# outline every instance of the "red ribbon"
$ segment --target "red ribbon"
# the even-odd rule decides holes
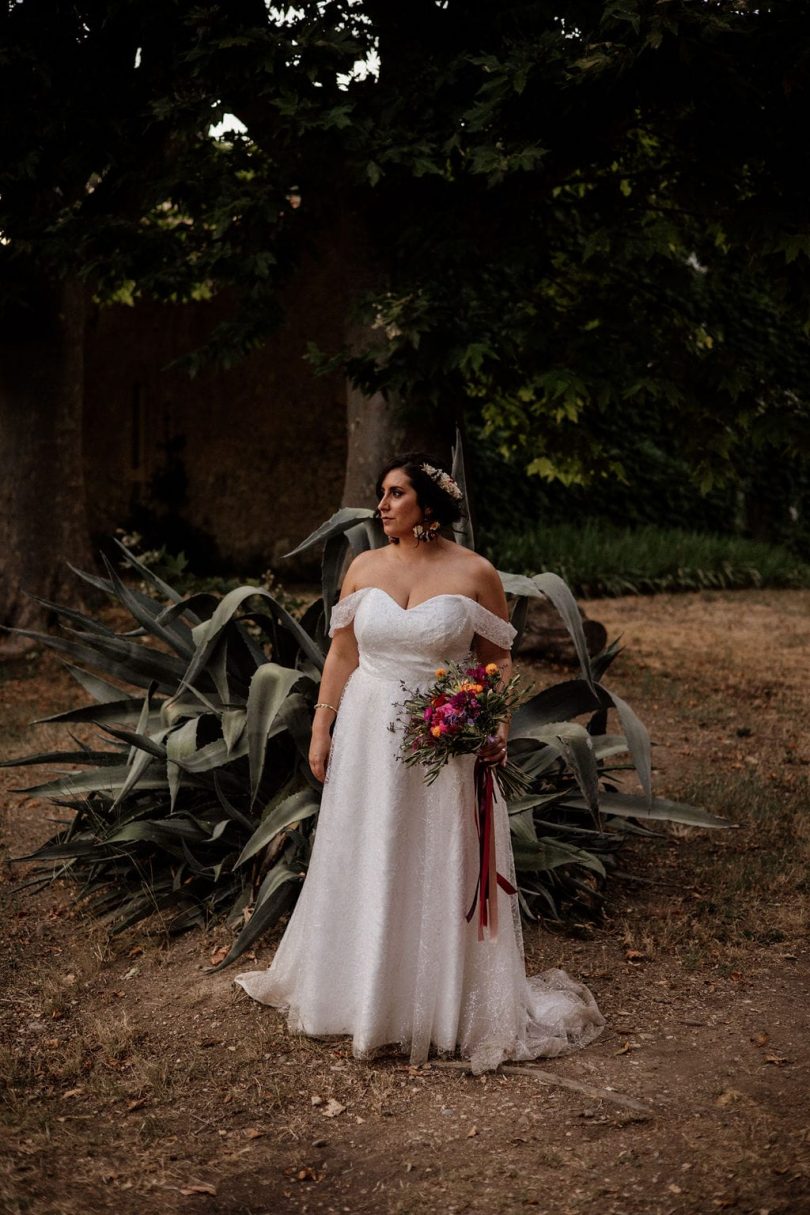
[[[477,904],[479,909],[478,924],[478,940],[483,941],[485,928],[489,928],[489,940],[497,941],[498,920],[497,901],[497,885],[510,895],[516,894],[516,889],[497,871],[493,801],[494,780],[491,766],[477,758],[475,766],[476,802],[475,812],[476,826],[479,842],[479,871],[472,903],[466,917],[468,922],[472,919]]]

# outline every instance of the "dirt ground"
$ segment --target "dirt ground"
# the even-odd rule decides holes
[[[3,1091],[0,1209],[10,1215],[82,1212],[278,1215],[309,1212],[458,1213],[547,1212],[551,1215],[705,1215],[800,1215],[810,1211],[810,950],[808,943],[810,593],[806,592],[741,592],[594,601],[583,606],[626,646],[605,681],[634,705],[654,733],[658,793],[704,805],[738,825],[722,832],[666,827],[661,839],[633,842],[622,854],[621,875],[613,878],[604,923],[566,936],[532,926],[525,934],[529,971],[561,966],[590,985],[608,1021],[604,1034],[584,1052],[539,1064],[546,1071],[601,1091],[596,1095],[546,1084],[538,1074],[475,1076],[435,1065],[415,1070],[393,1054],[371,1063],[355,1061],[342,1043],[290,1037],[278,1013],[252,1003],[232,986],[232,973],[206,974],[211,957],[229,938],[222,926],[168,943],[157,927],[108,941],[99,925],[76,913],[70,889],[59,884],[34,895],[12,892],[21,868],[7,863],[49,834],[55,809],[10,791],[43,771],[0,769],[3,823],[0,1076]],[[52,658],[36,655],[7,664],[0,675],[1,756],[51,747],[60,737],[53,726],[26,727],[27,721],[77,702],[73,684]],[[649,1115],[612,1101],[617,1094],[645,1101]],[[276,942],[270,938],[256,950],[256,964],[268,964]],[[540,685],[561,672],[537,667],[531,674]]]

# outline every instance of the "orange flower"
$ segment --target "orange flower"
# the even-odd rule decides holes
[[[437,738],[441,736],[442,730],[440,724],[435,726],[431,727],[430,733]]]
[[[489,663],[485,668],[486,674],[491,676],[499,673],[499,668],[497,664],[493,663]]]
[[[438,678],[444,677],[447,673],[447,669],[440,667],[435,670],[435,676]]]
[[[477,683],[472,685],[471,689],[474,693],[479,694],[484,690],[482,685]]]

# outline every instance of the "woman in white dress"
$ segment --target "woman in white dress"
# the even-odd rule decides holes
[[[592,1042],[606,1024],[590,991],[558,968],[526,978],[517,897],[497,888],[500,932],[483,940],[465,915],[475,889],[479,862],[472,755],[452,759],[429,787],[419,766],[406,767],[398,757],[400,736],[393,724],[404,690],[432,684],[437,666],[463,659],[472,650],[478,662],[499,664],[504,682],[510,678],[512,629],[500,577],[487,560],[441,535],[441,528],[459,519],[461,491],[449,475],[424,453],[409,453],[390,462],[377,483],[379,512],[389,545],[360,555],[349,566],[331,621],[331,642],[314,717],[309,761],[314,775],[325,784],[309,872],[270,969],[239,975],[236,980],[253,999],[286,1010],[291,1030],[310,1035],[351,1035],[354,1055],[367,1058],[383,1045],[398,1044],[414,1064],[423,1064],[431,1050],[462,1053],[475,1072],[493,1069],[504,1061],[557,1055]],[[506,805],[496,799],[495,828],[498,869],[514,886],[515,878]],[[490,764],[506,762],[508,726],[479,753]]]

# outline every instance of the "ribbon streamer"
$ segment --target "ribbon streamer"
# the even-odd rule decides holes
[[[488,928],[490,941],[497,941],[498,924],[497,893],[498,884],[509,895],[517,894],[516,890],[506,878],[497,871],[494,815],[493,811],[494,781],[491,766],[476,758],[475,769],[476,801],[475,813],[479,847],[479,871],[472,903],[465,919],[470,922],[478,905],[478,941],[484,940],[484,931]]]

